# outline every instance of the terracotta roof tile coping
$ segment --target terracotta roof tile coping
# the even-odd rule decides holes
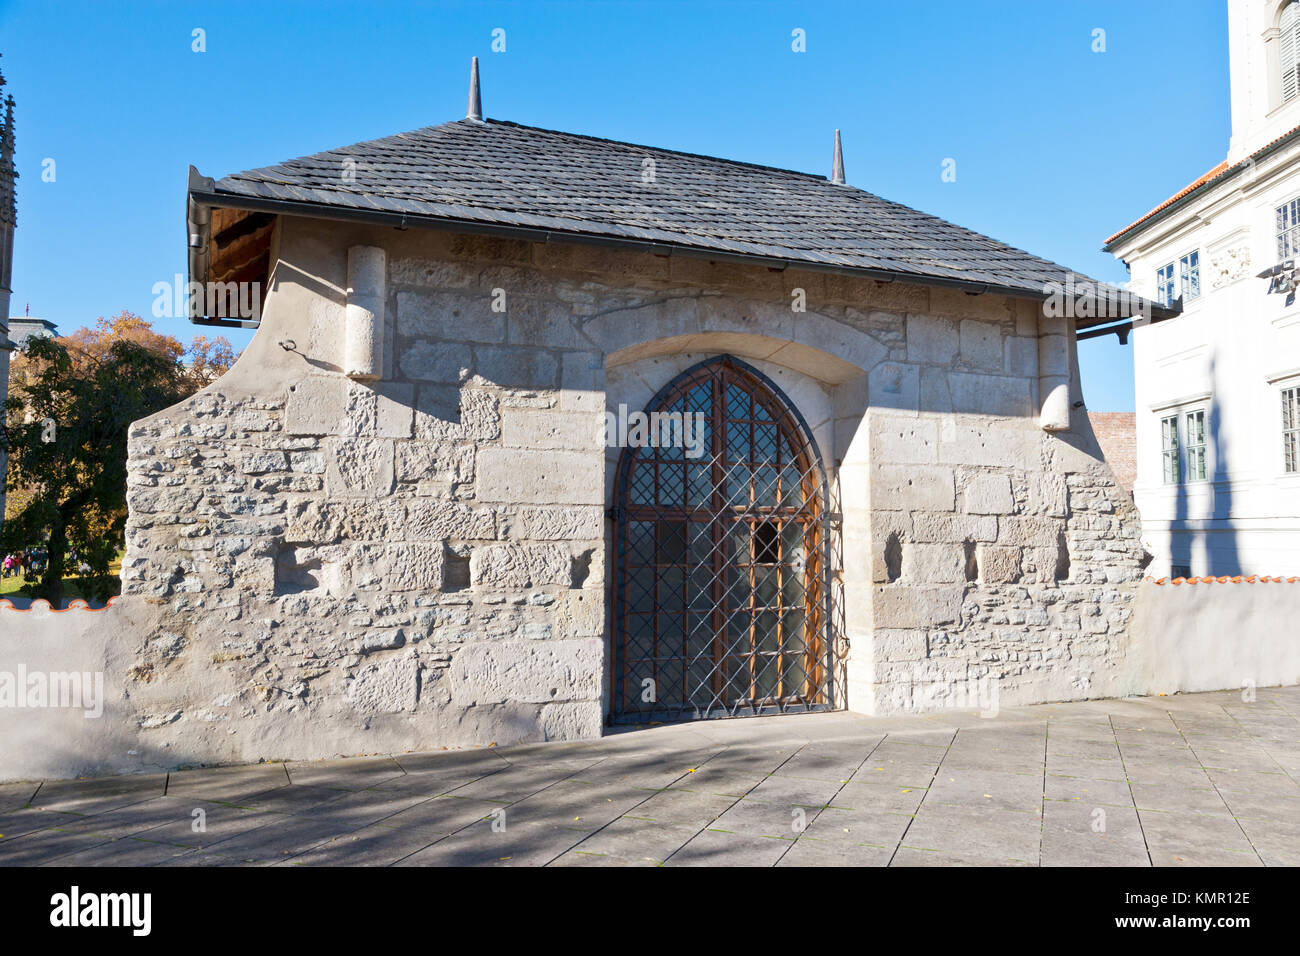
[[[28,608],[17,608],[10,599],[0,599],[0,611],[13,611],[19,613],[27,613],[33,610],[38,610],[38,605],[43,605],[42,610],[54,613],[66,613],[72,611],[82,611],[97,612],[105,610],[119,601],[119,596],[113,596],[102,608],[92,608],[86,600],[80,598],[72,600],[66,608],[59,609],[53,608],[46,599],[33,599]]]
[[[1296,132],[1300,127],[1296,127],[1253,152],[1243,160],[1231,165],[1225,160],[1220,163],[1133,222],[1119,230],[1105,240],[1103,245],[1107,246],[1126,233],[1156,215],[1176,202],[1232,169],[1249,164],[1258,156],[1268,150]]]
[[[1300,583],[1300,577],[1293,576],[1289,577],[1275,576],[1277,577],[1250,575],[1252,576],[1238,576],[1202,577],[1193,577],[1189,578],[1177,577],[1171,579],[1163,577],[1159,578],[1148,576],[1144,580],[1161,587],[1167,583],[1176,586],[1181,585],[1243,583]]]

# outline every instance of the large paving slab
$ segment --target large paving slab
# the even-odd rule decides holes
[[[1300,865],[1300,687],[1261,689],[1250,703],[1234,692],[1080,702],[1007,709],[990,718],[959,709],[920,716],[873,718],[841,713],[687,723],[623,730],[594,741],[186,771],[160,775],[0,785],[0,866],[86,866],[382,865],[593,866],[1219,866]]]

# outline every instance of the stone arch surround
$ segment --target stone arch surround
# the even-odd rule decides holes
[[[837,384],[780,363],[777,359],[800,355],[803,366],[834,370],[849,363],[807,345],[790,350],[790,342],[753,334],[726,332],[654,339],[624,348],[607,357],[605,375],[605,408],[617,414],[620,404],[629,412],[645,410],[662,388],[686,370],[711,357],[728,353],[742,359],[774,382],[806,422],[825,467],[832,511],[840,511],[840,463],[848,448],[837,448],[837,433],[846,447],[865,411],[865,387],[866,370],[856,367]],[[836,674],[832,684],[835,707],[847,706],[842,669],[846,647],[842,645],[843,587],[869,588],[868,568],[861,564],[851,570],[843,567],[841,530],[838,525],[832,528],[832,597]],[[622,448],[607,446],[605,464],[605,506],[613,507],[617,472]],[[607,607],[613,612],[616,561],[605,561]],[[605,522],[605,554],[613,555],[615,546],[613,522]],[[607,639],[607,668],[614,657]]]
[[[645,358],[689,352],[728,353],[747,360],[761,360],[799,372],[833,386],[851,381],[888,357],[888,348],[874,337],[856,328],[814,312],[795,312],[786,307],[719,296],[700,295],[659,300],[642,306],[602,313],[584,322],[581,330],[606,357],[606,367],[614,367]]]
[[[834,462],[835,386],[795,369],[773,361],[756,358],[745,348],[720,348],[722,337],[698,336],[704,348],[679,351],[660,351],[659,347],[669,340],[654,341],[646,344],[656,347],[629,361],[608,361],[605,378],[606,410],[616,412],[622,405],[630,412],[643,410],[661,389],[683,371],[710,357],[727,354],[742,358],[775,382],[804,417],[825,462],[832,468]],[[606,503],[612,503],[613,479],[621,448],[606,447]],[[707,348],[711,338],[716,347]],[[740,346],[756,344],[736,342]]]

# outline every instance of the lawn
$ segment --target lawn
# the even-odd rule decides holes
[[[29,584],[18,574],[4,578],[0,578],[0,598],[16,595],[30,596],[30,592],[22,590]],[[81,590],[82,581],[81,577],[70,577],[64,579],[64,599],[69,600],[79,598],[88,598]],[[110,566],[110,572],[116,575],[120,574],[122,555],[118,554]]]

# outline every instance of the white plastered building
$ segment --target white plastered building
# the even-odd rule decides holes
[[[1226,159],[1107,241],[1106,249],[1129,265],[1135,291],[1183,309],[1179,318],[1134,328],[1138,462],[1134,496],[1141,514],[1144,544],[1156,556],[1150,570],[1157,575],[1294,575],[1300,572],[1300,297],[1293,291],[1300,254],[1300,3],[1290,0],[1233,0],[1228,4],[1232,133]],[[1278,276],[1259,275],[1281,265]]]

